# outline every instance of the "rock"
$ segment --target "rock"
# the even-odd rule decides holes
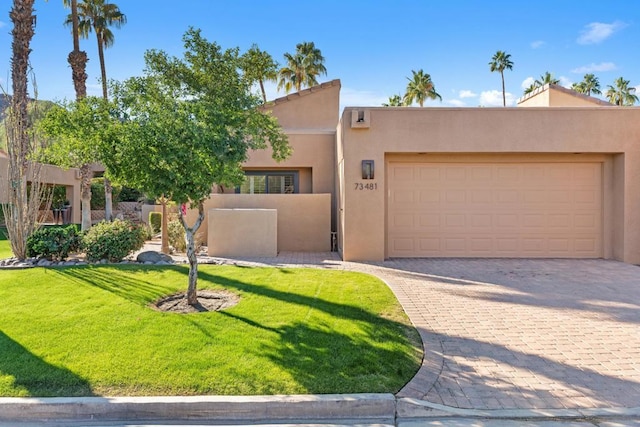
[[[36,265],[40,267],[42,267],[51,266],[52,262],[48,260],[43,258],[38,261]]]
[[[160,263],[158,262],[162,261],[169,263],[172,263],[172,258],[168,255],[155,251],[145,251],[138,254],[136,260],[141,263],[145,263],[149,262],[155,264]]]

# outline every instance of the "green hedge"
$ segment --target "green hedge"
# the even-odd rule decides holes
[[[32,233],[27,240],[27,257],[35,257],[46,258],[50,260],[63,260],[67,258],[70,253],[79,251],[81,240],[80,232],[76,224],[62,226],[47,226],[40,228]]]

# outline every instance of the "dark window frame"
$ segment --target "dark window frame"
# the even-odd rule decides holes
[[[241,186],[236,186],[235,193],[242,194],[299,194],[299,171],[295,170],[249,170],[245,172],[245,176],[265,176],[265,193],[241,193]],[[269,190],[269,176],[283,177],[281,176],[289,176],[293,178],[293,183],[294,189],[293,193],[271,193]]]

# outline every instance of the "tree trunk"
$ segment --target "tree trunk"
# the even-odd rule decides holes
[[[91,208],[90,204],[91,198],[91,179],[93,174],[89,164],[85,164],[80,167],[81,181],[81,214],[82,212],[81,230],[84,231],[88,230],[91,226]]]
[[[33,13],[34,0],[14,0],[9,16],[14,25],[12,32],[12,53],[11,62],[12,92],[11,105],[7,122],[7,151],[9,159],[9,165],[7,178],[8,190],[8,205],[3,207],[9,240],[14,256],[20,259],[26,258],[26,240],[36,226],[37,212],[31,213],[34,197],[40,197],[33,192],[29,194],[27,190],[27,183],[29,171],[29,157],[33,150],[32,143],[28,130],[30,126],[27,110],[28,102],[28,81],[27,74],[29,65],[30,43],[34,34],[35,17]]]
[[[72,30],[73,44],[74,50],[68,55],[68,61],[72,70],[72,78],[76,94],[76,99],[81,99],[86,97],[86,82],[87,78],[86,69],[86,64],[88,60],[86,52],[80,51],[79,46],[78,14],[77,9],[77,0],[71,0]]]
[[[103,94],[103,98],[108,101],[108,94],[107,85],[106,72],[104,54],[104,46],[101,40],[101,35],[96,34],[98,39],[98,50],[99,58],[101,73],[101,79]]]
[[[199,228],[204,218],[204,213],[203,202],[198,202],[198,217],[193,227],[188,227],[182,209],[179,209],[179,216],[183,227],[185,231],[186,251],[187,257],[189,264],[187,299],[188,304],[193,305],[198,305],[197,296],[197,260],[195,242],[195,234]]]
[[[259,83],[260,87],[264,103],[268,102],[267,101],[266,94],[263,81],[260,78]]]
[[[161,226],[161,252],[165,254],[169,254],[168,233],[168,223],[167,206],[168,200],[164,196],[159,199],[162,207]]]
[[[503,101],[503,107],[506,107],[506,95],[504,77],[502,70],[501,72],[502,87]]]
[[[112,187],[111,182],[105,175],[104,180],[105,202],[105,221],[113,221],[113,210],[112,191]]]

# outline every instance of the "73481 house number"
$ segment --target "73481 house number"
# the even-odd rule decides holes
[[[361,183],[355,183],[355,190],[377,190],[377,183],[365,183],[367,184]]]

